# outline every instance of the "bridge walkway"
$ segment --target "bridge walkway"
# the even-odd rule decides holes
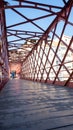
[[[13,80],[9,80],[0,93],[0,130],[73,130],[73,89],[65,87],[49,85],[48,84],[32,82],[33,81],[28,81],[20,79],[11,79]]]

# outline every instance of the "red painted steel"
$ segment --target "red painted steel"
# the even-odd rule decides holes
[[[4,83],[5,85],[5,81],[6,83],[9,77],[9,68],[8,55],[8,46],[7,42],[6,29],[5,13],[4,10],[1,9],[3,7],[4,7],[3,1],[1,0],[0,2],[2,2],[0,4],[0,17],[1,15],[0,20],[0,90],[2,87]]]
[[[73,39],[71,38],[69,39],[71,39],[67,44],[66,42],[63,38],[64,33],[68,23],[71,26],[73,26],[72,20],[70,23],[69,19],[71,11],[73,8],[73,1],[69,0],[69,1],[63,9],[58,14],[54,21],[51,24],[45,32],[37,43],[33,48],[32,50],[28,55],[24,61],[22,70],[23,78],[32,80],[37,81],[46,82],[54,84],[64,85],[65,86],[71,84],[70,86],[73,86]],[[57,32],[56,34],[57,27],[61,20],[62,21],[63,21],[62,29],[60,35],[60,37]],[[61,44],[65,44],[62,46],[65,47],[64,53],[62,58],[62,60],[58,54],[59,52],[60,47],[61,49]],[[55,36],[58,40],[56,47],[55,51],[54,49],[53,46],[55,43],[54,38]],[[51,36],[50,42],[47,40],[50,33],[52,33],[52,38]],[[68,56],[71,52],[71,59],[72,59],[71,61],[69,57],[68,59]],[[57,64],[53,63],[56,62],[56,58],[57,59],[59,63]],[[51,56],[51,51],[53,54],[53,58],[48,56]],[[48,51],[46,55],[46,45],[48,50]],[[70,68],[68,67],[69,63],[72,67]],[[27,71],[30,70],[31,68],[31,71]],[[52,58],[52,60],[49,59]],[[44,45],[43,43],[44,41]],[[32,59],[32,63],[31,61]],[[65,77],[64,75],[65,73]],[[60,76],[61,75],[63,76]]]
[[[37,81],[42,82],[49,83],[66,86],[72,86],[73,88],[73,35],[72,33],[69,37],[70,32],[69,28],[72,29],[73,29],[73,22],[71,19],[73,12],[73,0],[69,0],[65,1],[66,0],[60,0],[64,3],[64,7],[57,6],[45,4],[42,3],[24,0],[16,0],[18,4],[14,5],[10,5],[2,0],[1,1],[2,3],[0,8],[1,12],[3,12],[9,9],[14,13],[24,19],[24,21],[15,23],[6,26],[4,22],[4,33],[2,41],[6,40],[6,42],[4,46],[2,44],[2,48],[4,48],[6,45],[6,49],[5,52],[1,52],[3,53],[2,55],[6,54],[9,46],[10,50],[11,49],[13,50],[9,51],[9,62],[13,64],[14,63],[18,63],[22,64],[21,77],[22,78],[29,80]],[[30,10],[29,9],[33,10],[42,11],[42,15],[40,16],[41,15],[31,18],[30,16],[30,18],[19,10],[21,8],[26,9]],[[52,17],[53,15],[53,20],[51,20],[50,25],[48,25],[47,29],[40,25],[39,22],[40,21],[43,19]],[[19,27],[21,25],[29,24],[29,22],[31,26],[31,30],[23,30],[16,27]],[[4,76],[8,71],[8,54],[6,58],[5,56],[4,59],[3,59],[6,65],[6,71],[4,71]],[[13,36],[17,38],[18,39],[13,39],[9,40],[9,36],[10,37]],[[36,31],[33,30],[33,25],[36,29]],[[16,51],[11,48],[15,47],[16,47]],[[4,21],[4,13],[2,16],[3,20]],[[21,41],[25,42],[22,46]],[[45,14],[43,13],[45,10]],[[7,41],[8,39],[8,43],[7,45]],[[23,34],[24,36],[24,37],[22,36]],[[7,30],[7,34],[6,33]],[[7,35],[7,39],[6,38]],[[19,43],[20,41],[20,45]]]

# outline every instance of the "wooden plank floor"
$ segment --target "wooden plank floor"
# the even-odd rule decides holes
[[[69,88],[59,87],[61,86],[55,86],[44,84],[27,81],[19,79],[13,79],[8,82],[0,93],[0,130],[73,130],[73,89]]]

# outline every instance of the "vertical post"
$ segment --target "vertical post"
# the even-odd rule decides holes
[[[3,81],[4,80],[9,78],[9,69],[8,56],[8,46],[7,42],[6,29],[6,25],[5,16],[4,5],[4,1],[2,0],[0,2],[0,45],[1,43],[0,56],[1,62],[3,62],[0,66],[1,66],[2,76]]]

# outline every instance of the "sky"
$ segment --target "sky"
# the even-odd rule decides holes
[[[25,9],[23,8],[19,9],[21,8],[16,8],[17,11],[21,11],[19,12],[21,13],[27,17],[27,18],[31,19],[41,16],[50,14],[49,13],[49,12],[38,10],[25,8]],[[27,20],[23,18],[17,14],[12,10],[10,9],[6,9],[6,25],[9,26],[14,24],[17,23],[26,21]],[[43,19],[35,21],[34,22],[44,30],[46,30],[49,26],[56,16],[51,16],[53,17],[50,17]],[[64,4],[62,0],[28,0],[30,1],[42,3],[46,4],[59,6],[62,7],[64,6]],[[27,23],[24,25],[16,26],[16,29],[20,29],[28,31],[30,30],[31,31],[43,32],[43,31],[39,29],[32,24],[31,23]],[[68,24],[65,30],[65,35],[72,36],[73,34],[73,26],[69,25]],[[57,32],[59,35],[61,31],[62,26],[63,28],[64,21],[60,21],[58,25],[56,33]],[[8,1],[10,5],[16,5],[19,3],[11,0],[6,0]],[[72,9],[69,19],[69,21],[73,23],[73,9]],[[8,41],[11,41],[12,39],[16,39],[16,37],[12,36],[8,38]],[[14,27],[11,28],[14,29]],[[24,37],[24,35],[21,36]],[[65,0],[67,1],[69,0]],[[54,11],[56,11],[55,9]]]
[[[53,5],[63,6],[64,4],[62,0],[29,0],[30,1],[42,3],[46,4]],[[18,2],[16,2],[13,0],[5,0],[11,4],[13,4],[13,5],[17,3]],[[67,1],[69,0],[65,0]],[[28,0],[27,0],[27,1],[28,1]]]

